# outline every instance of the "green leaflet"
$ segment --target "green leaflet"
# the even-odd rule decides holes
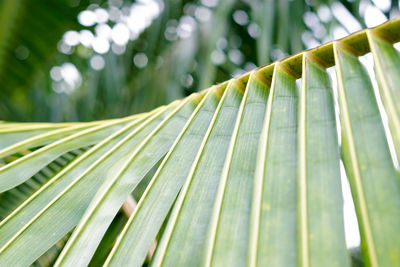
[[[208,240],[206,250],[206,265],[220,266],[224,265],[233,266],[245,266],[246,260],[249,231],[249,224],[251,199],[253,188],[256,157],[256,153],[252,153],[257,150],[264,117],[269,88],[261,77],[263,75],[254,72],[250,76],[242,101],[222,174],[215,203],[213,214],[208,232]]]
[[[126,119],[114,121],[96,126],[79,132],[50,144],[25,156],[1,168],[0,169],[0,192],[5,191],[25,181],[53,160],[65,153],[72,150],[83,147],[100,142],[102,140],[124,126],[130,121],[134,120],[134,118],[128,118]]]
[[[302,85],[299,97],[298,163],[297,220],[298,229],[297,236],[298,266],[349,266],[350,263],[345,242],[343,219],[343,205],[339,163],[340,159],[333,102],[329,77],[325,70],[317,64],[317,59],[313,59],[308,53],[303,53],[303,68]]]
[[[166,156],[152,180],[148,188],[139,202],[137,208],[130,218],[129,221],[112,251],[108,260],[109,265],[118,266],[128,265],[133,266],[141,266],[149,248],[156,236],[188,174],[192,163],[200,146],[219,101],[222,88],[218,87],[209,90],[204,98],[183,130]]]
[[[337,67],[339,103],[341,112],[342,133],[342,150],[343,160],[350,183],[360,227],[362,248],[364,257],[371,266],[397,266],[400,262],[400,228],[392,226],[400,224],[400,189],[390,154],[379,112],[371,83],[366,72],[356,57],[342,47],[339,42],[334,44],[335,59]]]
[[[0,194],[0,222],[8,216],[12,212],[15,210],[36,191],[45,184],[56,175],[67,165],[72,162],[75,158],[87,150],[85,149],[79,149],[65,154],[51,163],[31,178],[22,184],[7,191]]]
[[[13,124],[11,125],[5,124],[1,124],[0,133],[0,151],[7,147],[19,142],[38,135],[48,133],[60,129],[66,128],[65,126],[61,127],[47,126],[49,127],[40,127],[39,125],[25,126],[26,127],[19,125],[17,126]]]
[[[394,48],[392,44],[377,33],[371,30],[370,29],[367,33],[369,42],[374,59],[376,73],[376,77],[379,83],[379,87],[383,102],[388,116],[391,132],[396,150],[398,161],[400,158],[400,86],[399,88],[400,80],[400,53]]]
[[[63,128],[57,130],[47,131],[41,134],[36,134],[29,138],[28,134],[32,134],[33,131],[24,132],[20,133],[21,135],[25,133],[26,135],[20,137],[17,133],[18,138],[24,139],[19,142],[15,142],[17,139],[11,138],[12,142],[11,145],[6,147],[0,151],[0,158],[6,156],[22,151],[26,149],[33,148],[48,144],[59,139],[61,139],[78,132],[86,129],[90,127],[94,127],[100,123],[96,122],[94,123],[90,123],[84,124]],[[7,134],[12,136],[16,133],[12,131]],[[9,136],[5,136],[0,140],[5,139],[9,139]]]
[[[193,95],[184,101],[177,107],[161,122],[157,126],[153,131],[147,134],[145,139],[134,148],[122,165],[105,179],[103,184],[91,202],[80,223],[76,228],[57,261],[55,266],[86,266],[89,262],[109,225],[123,203],[136,186],[151,168],[166,154],[179,132],[179,129],[183,127],[197,103],[197,95]],[[84,257],[81,252],[84,248],[86,252]],[[152,138],[156,133],[158,138]]]
[[[67,169],[49,181],[49,186],[42,189],[25,202],[22,207],[14,212],[4,221],[0,225],[0,262],[12,264],[29,264],[44,252],[77,224],[82,216],[90,201],[106,178],[118,171],[128,158],[129,152],[153,130],[163,118],[169,114],[177,103],[173,103],[170,107],[160,109],[132,131],[124,132],[131,127],[127,127],[85,153],[76,160],[77,164]],[[39,245],[33,247],[29,244],[35,240],[41,240]],[[29,248],[29,253],[22,251]],[[31,235],[36,232],[41,235]],[[121,132],[125,136],[118,136]],[[86,160],[80,165],[82,159]],[[110,140],[117,141],[108,143]]]
[[[292,266],[296,264],[296,179],[297,157],[297,98],[295,78],[286,72],[278,62],[275,66],[273,77],[259,148],[256,171],[251,216],[251,224],[248,259],[248,264],[252,266],[256,265],[263,266],[267,265],[280,266]]]
[[[198,265],[204,255],[202,249],[204,245],[207,228],[211,215],[217,187],[222,170],[226,153],[229,143],[242,95],[240,87],[243,85],[231,82],[221,100],[210,126],[197,155],[185,184],[176,202],[167,226],[154,257],[153,265],[157,266],[161,265],[168,266],[189,266]]]

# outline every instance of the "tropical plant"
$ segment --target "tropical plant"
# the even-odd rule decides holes
[[[42,80],[47,77],[48,71],[57,53],[57,45],[63,33],[69,29],[78,29],[80,26],[76,20],[76,16],[89,4],[89,0],[81,0],[77,1],[65,0],[54,1],[48,0],[41,1],[39,6],[37,1],[27,0],[18,0],[14,1],[0,1],[0,77],[1,81],[0,100],[0,110],[3,118],[14,118],[14,120],[20,120],[34,108],[34,99],[44,105],[43,97],[46,93],[43,89],[40,95],[35,94],[33,88]],[[25,104],[21,107],[21,102]]]
[[[286,58],[149,112],[118,119],[85,123],[0,123],[0,157],[3,165],[0,169],[1,212],[0,233],[0,266],[25,266],[39,259],[48,264],[68,266],[104,265],[117,266],[141,266],[144,262],[157,266],[235,265],[264,266],[350,266],[351,262],[345,242],[342,210],[343,206],[339,164],[342,159],[350,183],[360,229],[362,257],[365,264],[372,266],[396,266],[400,264],[400,181],[395,165],[400,157],[400,55],[393,45],[400,40],[400,18]],[[358,58],[370,52],[373,56],[379,92],[374,92],[372,80]],[[337,88],[332,87],[326,70],[332,67],[336,70]],[[385,132],[382,115],[387,114],[390,132]],[[339,108],[340,122],[335,120],[335,105]],[[398,157],[389,153],[392,142]],[[382,99],[384,110],[378,108],[378,96]],[[337,100],[332,92],[337,92]]]

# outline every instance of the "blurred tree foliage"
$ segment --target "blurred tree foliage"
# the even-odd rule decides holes
[[[342,0],[338,1],[306,0],[239,0],[201,0],[197,1],[177,0],[142,0],[134,1],[112,0],[107,1],[85,0],[0,0],[0,119],[16,121],[85,121],[118,117],[145,111],[207,87],[211,85],[299,51],[312,47],[369,25],[366,17],[368,12],[377,13],[382,20],[398,15],[398,1]]]

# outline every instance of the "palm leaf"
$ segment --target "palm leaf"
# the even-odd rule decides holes
[[[55,160],[31,178],[24,183],[12,189],[0,194],[0,219],[2,220],[6,217],[25,201],[29,198],[29,196],[50,180],[57,173],[79,155],[83,153],[86,149],[79,149],[79,150],[68,152]],[[35,261],[34,266],[49,266],[53,264],[62,250],[69,237],[69,233],[59,241]],[[21,154],[15,154],[4,159],[7,161],[14,160],[24,155]],[[32,151],[26,151],[26,153],[30,153]]]
[[[327,266],[351,266],[350,253],[347,249],[345,239],[340,171],[340,160],[344,163],[346,174],[350,183],[360,229],[362,258],[368,266],[395,266],[400,264],[400,190],[396,158],[390,151],[390,134],[396,150],[399,154],[398,62],[400,53],[392,46],[400,40],[400,18],[382,25],[289,57],[150,112],[115,120],[69,124],[23,124],[2,122],[0,128],[2,166],[0,170],[0,189],[6,200],[1,202],[5,217],[0,223],[0,265],[30,265],[59,241],[68,240],[56,261],[57,266],[80,266],[104,264],[108,266],[141,266],[146,262],[156,266],[228,265]],[[383,111],[379,108],[372,81],[359,59],[369,52],[373,54],[376,76],[384,106]],[[64,168],[52,168],[53,161],[77,149],[83,149],[83,153],[71,159]],[[327,70],[332,67],[336,70],[338,88],[333,88]],[[29,184],[48,168],[53,169],[41,183]],[[390,132],[385,132],[381,111],[387,114]],[[335,119],[335,106],[339,106],[340,122]],[[121,206],[128,219],[121,217]],[[337,89],[338,101],[333,96]],[[131,194],[137,197],[137,206]],[[54,260],[56,252],[48,257]]]

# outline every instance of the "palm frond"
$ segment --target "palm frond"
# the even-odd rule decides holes
[[[107,266],[140,266],[149,261],[154,266],[230,265],[325,266],[351,266],[351,258],[345,240],[340,164],[342,160],[352,191],[360,231],[363,262],[372,266],[395,266],[400,264],[400,183],[388,140],[392,137],[395,151],[400,155],[399,108],[400,54],[393,45],[400,40],[400,18],[382,25],[289,57],[149,112],[115,120],[72,124],[21,124],[4,122],[0,124],[0,153],[4,164],[0,169],[0,190],[4,196],[28,182],[61,156],[74,150],[84,148],[83,153],[74,158],[63,168],[57,169],[38,187],[31,187],[30,195],[15,207],[6,203],[12,211],[0,223],[0,264],[10,266],[31,264],[60,240],[69,238],[56,261],[55,266],[83,266],[103,263]],[[374,92],[372,80],[359,58],[370,52],[373,56],[379,91]],[[337,77],[337,88],[333,88],[327,69],[334,67]],[[390,132],[385,132],[381,111],[387,114]],[[385,110],[379,110],[376,93],[381,95]],[[335,119],[335,106],[339,107],[340,123]],[[134,193],[139,186],[145,186],[144,192]],[[121,217],[121,206],[125,212],[129,219]],[[132,194],[137,196],[137,205],[133,201]],[[155,243],[156,253],[149,252]],[[9,160],[15,153],[20,155]]]

